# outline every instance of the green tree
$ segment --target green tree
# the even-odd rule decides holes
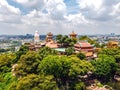
[[[61,43],[61,47],[65,47],[72,46],[77,42],[77,39],[75,38],[71,38],[66,35],[64,35],[64,36],[60,34],[61,35],[58,35],[56,36],[56,40],[60,45]]]
[[[63,36],[60,34],[56,36],[56,41],[61,44],[63,43],[62,38]]]
[[[45,75],[39,75],[31,74],[29,75],[28,75],[20,79],[19,79],[17,83],[12,83],[11,88],[10,86],[9,90],[58,90],[56,83],[54,80],[54,77],[51,75],[43,76]]]
[[[19,51],[16,52],[16,58],[14,62],[17,62],[20,58],[21,56],[25,54],[29,51],[29,47],[28,47],[24,45],[22,45],[19,50]]]
[[[82,82],[78,83],[75,85],[75,90],[86,90],[86,87],[84,83]]]
[[[120,54],[120,49],[118,48],[104,48],[106,49],[102,49],[99,53],[99,54],[104,55],[102,54],[107,55],[111,56],[116,57],[114,56]]]
[[[92,72],[94,71],[94,68],[91,63],[85,60],[81,60],[76,57],[71,57],[70,61],[71,60],[72,60],[71,65],[71,67],[69,71],[69,76],[74,77],[78,77],[76,76],[81,75],[82,76],[87,75],[87,74],[89,71]]]
[[[116,55],[115,56],[116,62],[119,63],[120,63],[120,53]]]
[[[16,81],[16,78],[13,77],[11,72],[6,72],[8,73],[0,73],[0,90],[8,90],[12,83]]]
[[[89,42],[91,44],[95,44],[96,42],[96,41],[91,39],[87,36],[82,36],[78,38],[80,39],[78,40],[83,40]]]
[[[73,54],[75,50],[74,49],[73,47],[69,47],[65,49],[66,55],[68,56]]]
[[[79,53],[76,55],[79,59],[84,60],[86,58],[85,54],[84,54],[80,52],[81,53]]]
[[[11,53],[7,53],[9,54],[1,54],[0,57],[0,72],[3,73],[9,72],[11,69],[13,61],[15,58],[15,54]]]
[[[72,87],[69,86],[72,86],[72,83],[74,88],[75,88],[75,85],[74,85],[76,81],[77,79],[78,81],[77,76],[80,75],[85,75],[88,73],[86,72],[93,71],[94,69],[91,63],[88,62],[83,60],[80,60],[76,57],[59,56],[58,56],[49,56],[45,58],[41,61],[41,62],[39,66],[39,67],[41,70],[41,72],[43,72],[48,75],[52,75],[54,76],[59,87],[60,88],[67,90]],[[73,82],[74,80],[74,84]],[[63,87],[65,88],[62,88]]]
[[[37,74],[39,72],[37,70],[39,69],[37,69],[40,62],[40,60],[38,60],[36,54],[37,56],[36,52],[32,51],[27,52],[25,55],[22,55],[18,63],[17,62],[17,67],[16,65],[15,69],[13,73],[18,77],[25,76],[28,74],[32,74],[33,73]]]
[[[40,60],[41,60],[47,56],[50,55],[57,55],[59,53],[55,50],[50,49],[52,48],[46,47],[41,48],[38,52],[38,55],[37,55],[39,59]]]
[[[120,48],[104,48],[106,49],[102,49],[99,53],[99,56],[102,55],[100,56],[105,55],[112,57],[111,56],[114,58],[115,58],[116,62],[119,63],[120,61]]]
[[[95,68],[95,72],[93,73],[97,76],[95,77],[99,77],[97,78],[100,79],[103,81],[107,81],[111,79],[109,78],[113,78],[114,75],[117,70],[118,66],[117,63],[116,63],[114,58],[109,56],[103,55],[104,56],[99,56],[99,58],[98,59],[91,62],[92,64]]]

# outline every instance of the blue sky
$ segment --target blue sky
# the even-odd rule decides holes
[[[72,32],[73,30],[78,34],[106,34],[113,33],[120,34],[120,0],[73,0],[0,0],[0,34],[25,34],[29,33],[30,34],[34,34],[35,31],[38,30],[40,34],[45,34],[49,32],[51,32],[54,34],[68,34]]]
[[[18,3],[13,0],[7,0],[8,4],[15,7],[20,9],[22,13],[23,14],[27,14],[28,12],[28,10],[19,3]]]

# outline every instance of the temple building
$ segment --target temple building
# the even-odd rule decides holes
[[[71,34],[69,34],[71,38],[76,38],[77,36],[77,35],[73,30]]]
[[[107,47],[110,48],[117,48],[119,46],[119,42],[115,41],[110,41],[107,43]]]
[[[49,47],[50,48],[54,49],[59,47],[57,43],[54,41],[49,41],[51,42],[46,42],[45,46]]]
[[[24,44],[24,45],[29,47],[29,50],[36,51],[40,49],[42,47],[40,41],[39,35],[38,31],[35,31],[34,37],[34,41],[33,42],[25,43]]]
[[[94,51],[93,46],[89,43],[85,41],[82,41],[74,45],[75,51],[77,52],[81,52],[85,54],[87,58],[88,57],[93,57],[94,53]]]
[[[53,35],[50,31],[48,34],[47,32],[46,41],[46,42],[50,42],[53,41]]]
[[[58,43],[56,43],[53,39],[53,35],[50,31],[48,34],[47,32],[46,40],[46,44],[44,45],[50,48],[58,48]]]

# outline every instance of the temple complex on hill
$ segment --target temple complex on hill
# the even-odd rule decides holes
[[[36,51],[45,46],[46,46],[53,49],[57,50],[61,52],[65,52],[65,48],[60,48],[59,42],[58,44],[53,38],[53,34],[51,32],[47,33],[46,38],[45,40],[41,41],[39,37],[40,37],[38,31],[35,31],[34,37],[34,41],[29,43],[25,43],[25,45],[29,47],[30,50]],[[85,54],[87,58],[88,57],[94,57],[94,50],[93,46],[89,43],[85,41],[80,41],[74,45],[75,52],[77,53],[81,52]],[[77,35],[73,30],[71,34],[69,34],[70,36],[70,38],[77,38]]]

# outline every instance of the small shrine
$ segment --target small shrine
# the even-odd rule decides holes
[[[115,41],[110,41],[107,43],[107,47],[110,48],[117,48],[119,46],[119,42]]]
[[[77,35],[73,30],[72,33],[70,35],[71,38],[76,38],[77,36]]]

